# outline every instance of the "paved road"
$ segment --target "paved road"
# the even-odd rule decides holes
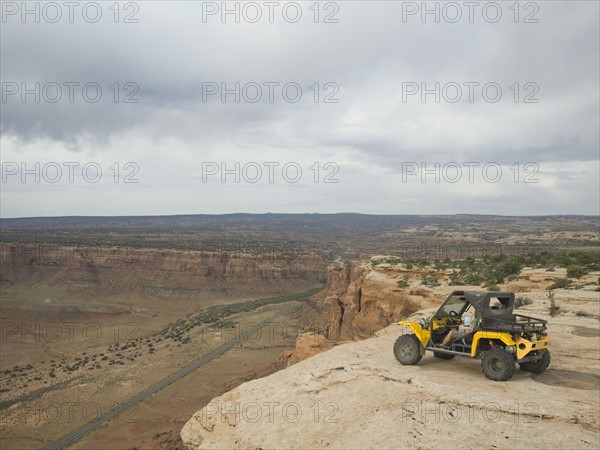
[[[74,430],[56,441],[44,447],[44,450],[57,449],[61,449],[72,444],[95,429],[121,414],[126,410],[134,406],[173,383],[181,379],[229,350],[241,342],[245,340],[260,330],[265,326],[298,306],[297,304],[293,304],[286,307],[267,319],[251,327],[244,333],[226,342],[226,343],[206,354],[199,359],[136,395],[95,419]]]

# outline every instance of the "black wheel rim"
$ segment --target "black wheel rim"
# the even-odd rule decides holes
[[[504,368],[504,364],[500,358],[492,358],[490,362],[490,369],[493,373],[497,373],[502,372]]]

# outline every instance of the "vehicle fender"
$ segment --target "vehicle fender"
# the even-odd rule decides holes
[[[516,343],[508,333],[491,331],[480,331],[474,334],[471,351],[471,357],[476,357],[479,343],[480,339],[486,339],[499,340],[506,345],[516,345]]]
[[[418,338],[422,345],[424,350],[428,343],[430,338],[430,331],[427,329],[423,329],[420,323],[404,321],[401,321],[397,324],[408,327],[413,331],[414,335]]]

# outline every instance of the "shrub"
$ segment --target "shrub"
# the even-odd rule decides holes
[[[521,263],[514,257],[509,257],[509,259],[502,264],[499,268],[500,270],[500,274],[505,276],[514,275],[518,275],[521,270]]]
[[[437,260],[436,260],[434,264],[434,268],[437,270],[443,270],[447,269],[449,265],[448,263]]]
[[[435,287],[440,285],[440,284],[435,276],[431,276],[431,277],[424,276],[422,279],[421,284],[431,287]]]
[[[576,312],[576,316],[585,317],[590,317],[591,315],[591,314],[585,311],[584,311],[581,310]]]
[[[471,285],[478,285],[483,282],[483,277],[477,273],[469,273],[468,275],[464,277],[463,282],[464,284]]]
[[[517,297],[515,300],[514,308],[517,309],[523,306],[529,305],[533,303],[533,302],[530,298],[526,297]]]
[[[572,281],[567,278],[556,278],[555,277],[554,282],[550,287],[549,285],[548,290],[559,289],[565,289],[569,287],[572,283]]]
[[[453,270],[451,274],[449,276],[449,285],[453,286],[454,285],[462,285],[464,284],[460,277],[459,273],[457,271]]]
[[[567,267],[567,276],[570,278],[579,278],[587,272],[580,266],[576,265],[570,265],[568,266]]]

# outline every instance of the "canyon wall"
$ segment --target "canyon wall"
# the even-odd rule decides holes
[[[306,286],[313,286],[323,279],[327,262],[321,255],[296,253],[246,253],[137,249],[110,247],[71,247],[48,245],[32,245],[1,243],[0,248],[0,283],[5,286],[22,283],[38,283],[50,286],[67,286],[135,290],[161,295],[174,295],[207,291],[220,291],[231,293],[287,292],[300,290]]]
[[[398,274],[388,273],[373,269],[369,263],[347,262],[343,266],[329,267],[327,271],[327,289],[322,293],[312,298],[302,308],[299,314],[307,318],[311,330],[322,335],[331,340],[345,341],[362,339],[373,336],[375,332],[422,308],[425,296],[414,295],[414,291],[402,289],[397,286]]]

